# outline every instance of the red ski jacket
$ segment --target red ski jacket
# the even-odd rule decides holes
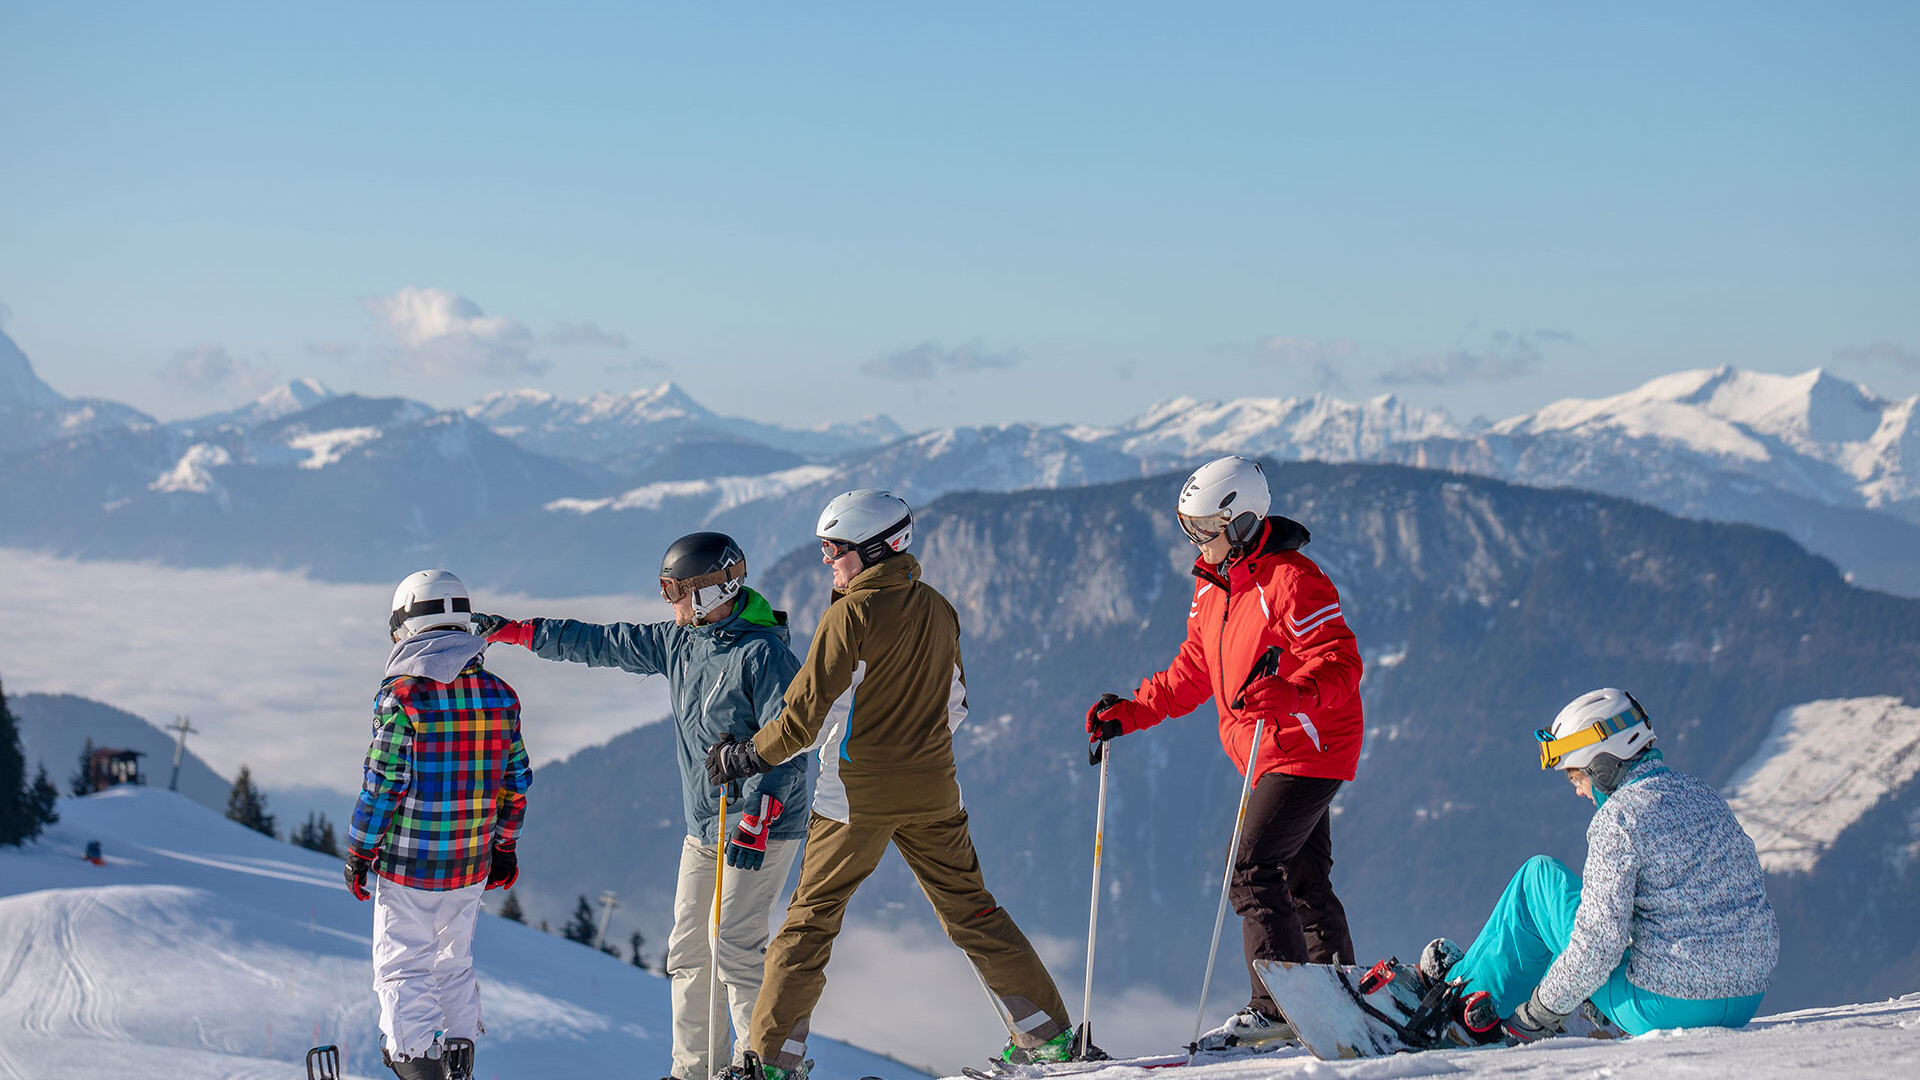
[[[1246,772],[1256,717],[1234,706],[1261,660],[1272,651],[1275,674],[1290,681],[1301,693],[1301,711],[1267,719],[1254,778],[1271,773],[1344,780],[1354,779],[1362,744],[1364,720],[1358,688],[1363,667],[1354,636],[1342,617],[1338,592],[1319,566],[1298,551],[1310,537],[1300,523],[1278,516],[1268,519],[1250,554],[1230,564],[1224,576],[1200,561],[1193,568],[1196,584],[1187,624],[1187,638],[1169,668],[1143,679],[1134,697],[1159,719],[1186,715],[1211,698],[1216,701],[1222,745],[1243,776]]]

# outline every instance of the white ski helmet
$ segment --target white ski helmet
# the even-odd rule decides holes
[[[1193,544],[1204,544],[1224,532],[1234,550],[1239,551],[1253,539],[1271,507],[1271,492],[1259,462],[1241,456],[1228,456],[1210,462],[1194,472],[1183,487],[1178,502],[1178,515],[1182,528]]]
[[[401,582],[394,594],[389,622],[391,638],[397,642],[432,629],[471,630],[472,623],[469,593],[463,583],[453,574],[443,569],[431,569],[414,572]]]
[[[819,517],[816,532],[817,537],[843,550],[850,548],[859,550],[865,564],[870,566],[907,550],[912,538],[912,513],[908,503],[889,492],[875,489],[861,489],[840,494],[829,502]]]
[[[1630,760],[1651,745],[1655,739],[1648,714],[1629,692],[1615,688],[1603,688],[1581,695],[1563,708],[1548,728],[1535,732],[1540,745],[1541,769],[1586,769],[1599,755],[1606,754],[1620,761]]]

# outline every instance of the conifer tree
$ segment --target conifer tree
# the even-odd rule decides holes
[[[33,810],[26,777],[25,762],[15,721],[6,703],[4,689],[0,686],[0,845],[17,846],[38,835],[40,826]]]
[[[338,857],[342,854],[338,848],[333,824],[324,813],[311,811],[307,819],[289,838],[294,845],[331,856]]]
[[[524,925],[526,920],[522,906],[513,891],[509,889],[498,914],[502,918],[507,919]]]
[[[69,779],[69,792],[72,796],[79,797],[93,794],[92,769],[91,764],[95,745],[89,735],[79,755],[76,772]]]
[[[629,943],[631,952],[630,964],[643,970],[648,970],[648,966],[644,960],[641,952],[644,942],[643,934],[638,930],[634,930],[630,936]]]
[[[592,947],[596,939],[598,929],[593,910],[586,897],[582,894],[578,899],[576,908],[571,918],[562,928],[562,935],[569,940]]]
[[[42,761],[38,767],[35,779],[28,794],[29,811],[37,833],[46,827],[57,823],[60,819],[56,809],[58,793]]]
[[[277,837],[274,816],[267,812],[267,799],[252,782],[249,767],[243,764],[230,793],[227,818],[270,837]]]

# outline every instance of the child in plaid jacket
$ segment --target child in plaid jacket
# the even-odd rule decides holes
[[[483,890],[511,886],[517,878],[516,844],[532,776],[519,725],[519,703],[513,688],[483,667],[484,640],[470,633],[470,603],[458,579],[444,571],[424,571],[408,578],[397,595],[391,627],[396,643],[375,701],[374,735],[365,760],[363,785],[349,831],[348,887],[358,899],[374,899],[374,967],[386,1053],[397,1076],[436,1076],[444,1038],[474,1038],[482,1030],[477,981],[472,970],[471,941]]]

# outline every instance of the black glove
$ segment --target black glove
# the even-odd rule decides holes
[[[365,853],[351,850],[344,868],[344,876],[347,887],[357,901],[367,901],[371,896],[366,884],[366,880],[376,853]]]
[[[476,612],[472,612],[471,617],[471,633],[482,638],[486,638],[497,631],[509,621],[498,615]]]
[[[497,888],[511,889],[517,881],[517,856],[513,848],[493,847],[490,854],[490,865],[485,888],[489,890]]]
[[[1537,990],[1528,1001],[1517,1007],[1513,1014],[1502,1023],[1503,1031],[1509,1042],[1513,1044],[1530,1043],[1562,1032],[1568,1015],[1554,1012],[1540,1004]]]
[[[761,757],[751,742],[740,743],[730,734],[709,749],[705,765],[711,786],[720,787],[731,781],[769,772],[774,766]]]

